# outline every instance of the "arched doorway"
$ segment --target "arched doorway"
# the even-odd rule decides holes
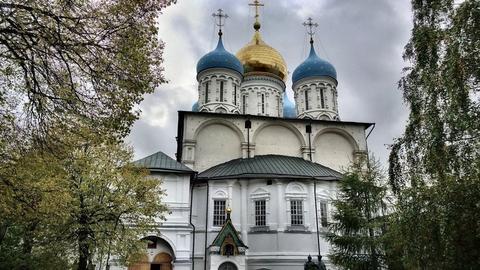
[[[222,263],[219,267],[218,270],[238,270],[238,269],[235,264],[234,264],[230,262],[226,262]]]
[[[172,256],[167,253],[161,252],[155,256],[151,264],[150,270],[172,270],[172,266],[171,261],[172,263]]]

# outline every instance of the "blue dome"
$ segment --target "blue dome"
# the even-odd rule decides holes
[[[310,53],[307,59],[296,68],[293,73],[292,78],[293,84],[300,80],[304,78],[315,76],[327,76],[332,78],[336,80],[337,78],[337,74],[335,69],[333,65],[317,56],[313,44],[311,44],[311,48]]]
[[[192,105],[192,107],[191,111],[194,112],[198,112],[199,110],[199,106],[198,101],[196,102]]]
[[[296,109],[294,103],[289,100],[287,96],[286,92],[284,92],[283,99],[283,117],[286,118],[296,118]]]
[[[205,55],[198,61],[197,66],[197,74],[207,69],[214,68],[225,68],[233,70],[243,74],[243,66],[239,60],[232,54],[225,50],[223,45],[221,36],[220,35],[216,49],[210,52]]]

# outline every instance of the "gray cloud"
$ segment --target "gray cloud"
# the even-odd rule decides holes
[[[401,135],[408,112],[402,102],[401,92],[397,88],[397,82],[401,76],[401,71],[405,64],[401,57],[403,47],[408,40],[411,27],[411,11],[407,1],[363,0],[326,0],[322,1],[292,0],[264,0],[265,4],[261,14],[262,34],[265,41],[281,53],[287,63],[290,74],[308,55],[308,38],[301,23],[310,15],[319,25],[315,39],[315,45],[318,54],[332,63],[337,69],[339,84],[339,109],[342,120],[353,121],[375,122],[377,126],[369,139],[369,148],[386,164],[388,151],[385,145],[392,143],[393,138]],[[173,157],[176,149],[176,140],[177,110],[189,110],[197,98],[196,71],[196,63],[201,56],[214,48],[217,41],[216,32],[211,14],[220,7],[230,15],[225,29],[224,42],[226,47],[230,52],[235,53],[250,40],[253,34],[253,11],[247,6],[248,0],[238,1],[225,0],[209,1],[181,1],[177,4],[166,9],[159,19],[159,37],[166,42],[165,59],[164,63],[166,75],[170,82],[158,88],[155,94],[147,96],[141,105],[142,115],[135,125],[128,139],[134,147],[136,159],[160,150]],[[290,75],[287,84],[287,89],[290,99],[293,100]]]

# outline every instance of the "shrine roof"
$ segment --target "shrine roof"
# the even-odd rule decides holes
[[[164,153],[160,151],[141,159],[134,161],[134,164],[148,169],[153,172],[166,172],[187,173],[194,173],[194,171],[189,168],[185,165],[175,160]]]
[[[249,158],[242,158],[234,159],[229,161],[212,167],[202,172],[197,175],[197,180],[213,180],[239,178],[291,178],[329,180],[338,180],[343,176],[339,172],[318,163],[312,162],[299,157],[286,156],[280,155],[262,155]]]

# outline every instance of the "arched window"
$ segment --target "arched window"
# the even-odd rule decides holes
[[[238,269],[235,264],[234,264],[230,262],[225,262],[221,264],[218,269],[221,270],[236,270]]]
[[[209,82],[206,82],[205,85],[205,103],[208,103],[209,101],[209,95],[208,97],[209,93]]]
[[[305,89],[305,108],[306,106],[305,110],[309,110],[309,96],[308,89]]]

